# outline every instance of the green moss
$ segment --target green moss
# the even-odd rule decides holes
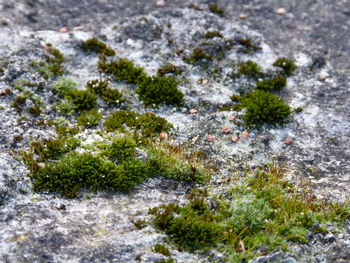
[[[212,57],[203,50],[202,48],[198,47],[194,49],[189,57],[187,56],[184,57],[184,59],[187,63],[192,64],[194,64],[198,62],[207,62],[212,60]]]
[[[174,65],[170,63],[167,63],[158,69],[157,74],[159,76],[163,76],[169,74],[173,74],[178,75],[182,73],[184,71],[178,68]]]
[[[225,9],[224,8],[220,8],[217,4],[209,4],[208,6],[210,11],[213,13],[217,14],[221,16],[223,16],[225,12]]]
[[[39,155],[39,157],[38,161],[44,161],[50,159],[58,159],[65,153],[67,153],[78,147],[81,143],[79,141],[73,138],[68,139],[66,138],[61,138],[59,139],[49,139],[45,140],[42,142],[32,142],[31,144],[31,148],[34,153],[38,155]]]
[[[282,68],[286,76],[290,76],[297,68],[293,61],[283,57],[282,58],[278,58],[273,64],[273,66]]]
[[[132,111],[127,111],[121,110],[123,111],[118,111],[114,113],[106,119],[105,124],[104,124],[107,131],[114,131],[118,130],[121,131],[125,131],[125,126],[139,130],[143,136],[150,137],[158,136],[160,132],[165,131],[163,132],[168,132],[174,127],[163,118],[156,115],[152,113],[148,113],[141,115],[136,113]]]
[[[37,117],[38,116],[41,114],[42,110],[40,105],[36,104],[34,104],[34,105],[28,108],[28,112],[33,115]]]
[[[93,109],[97,104],[97,98],[95,94],[87,90],[81,90],[75,89],[71,91],[68,97],[69,99],[72,103],[73,104],[76,111],[81,111]]]
[[[121,137],[113,140],[112,144],[105,150],[104,154],[111,160],[116,163],[121,163],[127,160],[136,158],[136,153],[135,146],[136,148],[136,143],[132,138],[126,137]]]
[[[34,87],[35,85],[35,84],[28,80],[24,79],[16,79],[13,84],[14,84],[15,88],[20,91],[23,91],[25,87]]]
[[[125,100],[122,96],[121,92],[120,92],[116,89],[115,89],[108,88],[104,90],[101,96],[102,99],[111,104],[116,105],[117,105],[125,101]]]
[[[136,84],[143,79],[146,75],[143,69],[143,68],[135,66],[130,60],[124,59],[120,59],[119,61],[115,62],[110,62],[108,63],[104,60],[100,60],[98,63],[98,69],[102,72],[110,74],[113,74],[115,79],[121,81],[123,81],[127,83]]]
[[[57,91],[58,96],[63,97],[69,96],[72,92],[72,91],[76,89],[78,85],[71,79],[70,78],[62,77],[55,81],[52,87],[53,91],[54,89],[56,93]]]
[[[110,47],[105,44],[105,43],[101,41],[96,38],[92,38],[82,42],[82,47],[84,51],[89,52],[95,52],[108,56],[113,56],[115,55],[115,51]]]
[[[108,84],[108,80],[94,79],[96,80],[91,80],[86,83],[86,86],[87,90],[93,91],[95,93],[99,95],[103,94],[103,93],[107,88]]]
[[[260,66],[256,63],[254,61],[248,60],[248,61],[244,63],[239,65],[237,76],[246,75],[247,77],[254,78],[258,78],[262,76],[262,71]]]
[[[134,222],[134,226],[138,229],[140,230],[146,227],[147,225],[147,221],[143,220],[136,220],[138,221]]]
[[[188,203],[183,206],[173,203],[151,209],[149,213],[154,215],[153,224],[159,229],[165,232],[174,243],[181,248],[191,251],[215,249],[227,255],[227,262],[240,262],[244,257],[246,261],[260,255],[261,247],[268,253],[277,249],[288,250],[288,242],[308,243],[307,233],[313,229],[313,225],[328,222],[345,222],[350,216],[349,204],[338,204],[338,207],[343,207],[343,212],[330,208],[329,204],[306,198],[311,193],[306,189],[296,189],[294,185],[283,180],[286,171],[284,167],[275,164],[271,164],[251,173],[247,171],[247,179],[243,180],[240,185],[230,189],[223,195],[217,195],[209,197],[207,192],[201,189],[192,191],[188,198]],[[335,210],[338,215],[343,213],[344,217],[332,217]]]
[[[284,124],[287,117],[291,114],[291,110],[289,106],[284,103],[283,99],[282,99],[271,93],[259,90],[256,90],[245,95],[242,99],[242,106],[247,110],[242,118],[245,122],[248,127],[258,127],[265,123],[275,125],[280,124]]]
[[[124,124],[128,127],[136,127],[137,123],[138,123],[136,118],[140,115],[132,111],[128,111],[122,110],[120,111],[114,112],[112,115],[107,118],[104,124],[105,127],[108,132],[117,130],[121,131],[125,131]]]
[[[136,92],[145,105],[155,107],[162,104],[180,106],[183,101],[184,94],[177,88],[178,82],[175,78],[171,77],[163,77],[148,77],[144,78],[138,85]]]
[[[259,46],[254,44],[252,40],[249,38],[241,38],[237,40],[237,43],[243,46],[243,53],[248,54],[254,53],[261,50],[262,48]]]
[[[269,91],[274,90],[281,90],[286,86],[287,80],[286,82],[286,77],[283,75],[278,75],[271,79],[263,80],[257,82],[257,88],[261,90]]]
[[[27,96],[23,94],[20,95],[15,97],[11,105],[13,107],[17,109],[18,110],[22,110],[22,109],[25,105],[27,100]]]
[[[153,247],[153,251],[156,253],[163,254],[161,255],[167,256],[171,256],[170,250],[164,245],[162,244],[157,244]]]
[[[216,38],[214,37],[223,38],[223,35],[218,31],[208,31],[205,35],[204,37],[207,39]]]
[[[102,190],[118,190],[125,191],[129,190],[145,178],[141,174],[132,174],[132,168],[127,170],[120,166],[117,166],[113,163],[87,153],[77,154],[79,153],[73,153],[68,155],[57,163],[47,163],[32,175],[33,181],[33,186],[34,190],[39,192],[46,191],[53,191],[61,193],[62,196],[67,197],[73,197],[77,195],[80,189],[89,189],[93,191]]]
[[[102,118],[102,114],[96,109],[91,109],[93,110],[85,111],[77,117],[77,121],[79,126],[91,127],[96,126],[100,123],[99,122]]]

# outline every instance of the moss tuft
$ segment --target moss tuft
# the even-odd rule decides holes
[[[141,115],[136,113],[132,111],[127,111],[121,110],[123,111],[118,111],[114,113],[109,117],[106,120],[104,125],[107,131],[114,131],[118,130],[121,131],[125,131],[125,126],[132,128],[135,128],[141,131],[142,135],[147,137],[151,137],[158,136],[160,132],[165,131],[163,132],[168,132],[174,127],[163,118],[156,115],[152,113],[148,113]]]
[[[163,65],[163,66],[158,69],[157,74],[159,76],[163,76],[169,74],[173,74],[178,75],[182,73],[183,71],[184,70],[180,69],[174,65],[170,63],[167,63]]]
[[[293,61],[283,57],[278,59],[273,63],[273,66],[282,68],[286,76],[290,76],[297,68]]]
[[[157,244],[153,247],[153,251],[156,253],[158,253],[168,257],[171,256],[170,250],[164,245],[162,244]]]
[[[209,31],[203,36],[207,39],[209,39],[217,37],[219,38],[223,38],[223,36],[221,32],[217,31]]]
[[[253,41],[249,38],[241,38],[237,40],[237,43],[241,45],[243,48],[242,52],[246,54],[249,54],[254,53],[261,50],[262,48],[259,46],[253,43]]]
[[[192,64],[194,64],[198,62],[207,62],[212,60],[212,57],[203,50],[202,48],[198,47],[197,46],[192,52],[190,56],[185,56],[184,59],[187,63]]]
[[[210,11],[213,13],[217,14],[221,16],[223,16],[225,12],[225,9],[224,8],[220,8],[217,4],[209,4],[208,6]]]
[[[284,124],[286,119],[292,112],[289,106],[284,103],[283,99],[282,99],[271,93],[259,90],[255,90],[242,97],[242,106],[247,110],[242,118],[245,122],[248,127],[259,127],[265,123],[275,125],[280,124]]]
[[[113,56],[115,55],[115,51],[110,47],[105,44],[105,43],[101,41],[96,38],[92,38],[82,42],[82,47],[84,51],[89,52],[96,52],[103,55],[109,56]]]
[[[103,94],[103,93],[107,88],[108,84],[108,80],[94,79],[96,80],[91,80],[86,83],[86,86],[87,90],[93,91],[95,93],[99,95]]]
[[[98,63],[98,69],[102,72],[110,74],[113,74],[115,79],[121,81],[123,81],[127,83],[136,84],[143,79],[146,75],[143,68],[135,66],[134,63],[129,60],[125,59],[120,59],[119,61],[115,62],[110,62],[108,63],[104,60],[100,60]]]
[[[108,88],[104,90],[101,96],[102,99],[107,102],[114,105],[117,105],[125,101],[126,100],[122,97],[122,93],[117,90],[117,89]]]
[[[286,82],[286,77],[283,75],[278,75],[271,79],[263,80],[257,82],[257,88],[261,90],[270,91],[277,90],[281,90],[286,86],[287,80]]]
[[[93,109],[96,106],[97,102],[97,98],[95,94],[87,90],[81,90],[75,89],[71,91],[68,97],[69,99],[72,103],[73,104],[76,111],[81,111]]]
[[[182,105],[184,94],[177,88],[178,82],[175,78],[171,77],[167,77],[163,76],[164,77],[148,77],[144,78],[138,85],[136,92],[139,96],[139,97],[144,103],[147,106],[155,107],[162,104],[179,106]]]
[[[247,77],[254,78],[258,78],[262,76],[262,71],[260,66],[256,63],[254,61],[248,60],[248,61],[244,63],[239,65],[237,76],[246,75]]]
[[[53,86],[52,87],[53,91],[54,89],[60,97],[65,97],[71,94],[72,91],[77,88],[77,84],[71,79],[69,78],[61,77],[55,81]]]
[[[91,127],[96,126],[100,123],[99,122],[102,118],[102,114],[97,111],[99,110],[95,109],[91,109],[93,110],[85,111],[77,117],[77,121],[79,126]]]

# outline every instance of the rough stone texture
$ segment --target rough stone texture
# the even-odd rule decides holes
[[[223,19],[206,11],[201,13],[191,9],[173,9],[181,5],[188,6],[189,1],[165,1],[165,7],[156,6],[156,1],[128,1],[124,0],[72,1],[5,1],[0,1],[0,21],[4,21],[1,26],[0,57],[1,67],[6,66],[6,71],[0,78],[0,91],[10,87],[15,79],[25,77],[37,82],[42,80],[36,75],[26,72],[28,61],[44,57],[43,45],[46,40],[58,47],[69,58],[66,66],[72,78],[82,85],[88,80],[100,76],[94,66],[98,59],[81,54],[77,46],[80,40],[99,34],[106,35],[106,42],[118,51],[121,57],[127,57],[146,69],[148,73],[155,74],[157,68],[169,60],[185,68],[189,82],[180,87],[186,94],[186,106],[181,110],[162,108],[157,112],[179,128],[180,134],[177,139],[181,142],[190,142],[195,136],[199,136],[194,146],[212,155],[225,168],[218,178],[230,177],[230,170],[226,167],[238,167],[240,161],[248,160],[253,165],[264,163],[276,156],[281,160],[287,160],[290,166],[292,179],[303,177],[313,182],[316,194],[336,200],[349,199],[350,169],[350,110],[349,67],[350,44],[346,34],[350,29],[350,6],[347,0],[339,1],[221,0],[217,3],[227,8]],[[29,178],[25,176],[26,168],[16,160],[12,150],[27,146],[32,137],[47,138],[54,132],[36,129],[29,122],[21,121],[14,109],[9,107],[11,101],[9,97],[0,98],[0,103],[5,109],[1,110],[0,147],[0,262],[100,262],[134,262],[136,256],[141,255],[142,262],[153,262],[163,257],[149,249],[164,237],[150,227],[137,232],[132,223],[139,218],[147,218],[148,208],[167,202],[182,200],[187,186],[161,179],[148,180],[129,195],[100,193],[81,200],[66,200],[54,195],[39,195],[32,192]],[[234,132],[241,134],[244,130],[229,120],[230,112],[215,112],[218,106],[229,101],[229,96],[243,84],[249,88],[249,83],[232,83],[225,70],[231,61],[251,59],[259,62],[265,68],[271,68],[271,64],[278,56],[289,56],[295,59],[299,67],[295,75],[288,79],[288,86],[281,94],[293,108],[302,107],[303,113],[294,114],[289,124],[282,128],[264,127],[261,131],[253,130],[248,139],[240,139],[235,145],[230,141],[231,135],[222,133],[222,128],[228,126],[233,128]],[[263,52],[250,57],[238,54],[236,50],[226,52],[227,59],[217,64],[224,70],[218,81],[209,81],[205,88],[198,81],[205,73],[197,68],[192,68],[184,63],[180,57],[174,55],[175,49],[182,48],[188,53],[196,45],[208,28],[219,28],[228,39],[246,35],[263,44]],[[279,252],[251,262],[270,262],[276,260],[290,262],[350,262],[349,250],[350,230],[347,224],[343,232],[310,236],[310,245],[295,245],[292,255]],[[173,251],[173,257],[179,262],[206,262],[205,256]],[[141,112],[145,110],[133,93],[124,85],[114,84],[128,92],[127,96],[134,109]],[[49,104],[50,90],[37,91]],[[287,146],[283,140],[288,136],[293,138],[293,144]],[[275,14],[274,9],[284,7],[286,14]],[[215,137],[215,142],[208,142],[205,138],[209,133]],[[190,108],[197,108],[199,113],[192,115],[187,114]],[[58,33],[60,27],[67,27],[70,33]],[[23,136],[23,141],[14,143],[14,136]],[[205,10],[207,1],[195,2]],[[211,101],[211,106],[201,108],[202,103]],[[243,20],[238,17],[242,13],[249,15]],[[173,39],[177,45],[168,45],[169,39]],[[146,14],[146,18],[132,16]],[[44,114],[51,114],[49,106]],[[73,27],[80,27],[73,32]],[[160,12],[148,14],[155,10]]]

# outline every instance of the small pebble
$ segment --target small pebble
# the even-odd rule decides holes
[[[50,50],[50,46],[46,45],[44,45],[43,48],[47,51],[49,51]]]
[[[293,143],[293,139],[290,137],[286,137],[284,141],[285,144],[287,145],[291,145]]]
[[[244,19],[248,18],[248,15],[243,13],[242,12],[239,16],[240,19]]]
[[[228,117],[228,120],[233,122],[234,120],[235,122],[236,116],[232,115]]]
[[[232,132],[232,128],[230,127],[226,127],[228,126],[224,127],[222,131],[224,134],[228,134]]]
[[[284,8],[277,8],[275,11],[275,13],[281,15],[286,13],[286,9]]]
[[[329,77],[329,74],[325,73],[320,73],[319,78],[320,80],[324,80]]]
[[[215,139],[214,136],[209,134],[209,135],[206,136],[207,141],[212,142],[214,142]]]
[[[247,131],[243,131],[245,132],[241,132],[243,133],[241,134],[243,138],[247,139],[248,137],[249,139],[249,133]]]
[[[209,81],[207,80],[209,79],[203,79],[202,81],[202,85],[207,85]]]
[[[61,28],[60,28],[59,32],[64,33],[68,32],[68,28],[67,27],[63,27]]]
[[[73,31],[77,31],[85,29],[84,28],[84,26],[78,26],[76,27],[75,27],[71,30]]]
[[[194,137],[191,139],[191,144],[195,144],[199,137],[198,135]]]
[[[239,139],[238,136],[233,136],[232,135],[231,140],[233,143],[237,143]]]
[[[159,0],[156,2],[156,6],[165,6],[165,4],[166,4],[164,0]]]
[[[167,139],[168,137],[168,133],[166,132],[161,132],[160,134],[160,138],[163,140]]]
[[[189,112],[191,114],[196,114],[198,111],[195,109],[190,109]]]

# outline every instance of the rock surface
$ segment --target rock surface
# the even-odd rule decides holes
[[[188,186],[163,179],[149,179],[128,195],[115,193],[87,193],[77,200],[66,200],[54,194],[37,194],[32,192],[30,179],[26,176],[27,170],[14,152],[26,147],[33,138],[48,138],[54,134],[54,130],[35,126],[32,119],[26,119],[11,106],[14,96],[21,92],[13,86],[16,79],[28,79],[36,83],[43,82],[44,89],[33,90],[47,106],[43,112],[52,117],[50,82],[27,69],[30,61],[45,58],[44,45],[49,42],[62,51],[66,57],[65,67],[71,77],[82,87],[88,80],[100,77],[96,67],[97,57],[84,54],[79,47],[79,42],[95,35],[104,38],[107,44],[117,51],[117,56],[129,58],[153,76],[161,65],[169,61],[184,68],[187,81],[179,86],[186,96],[184,108],[161,107],[156,113],[164,117],[179,129],[177,140],[181,143],[190,143],[195,138],[196,147],[219,161],[224,169],[212,179],[229,177],[230,169],[239,168],[242,162],[248,160],[252,166],[269,162],[275,157],[290,164],[290,179],[298,181],[300,177],[310,180],[314,187],[316,195],[334,200],[343,200],[350,197],[350,112],[349,65],[350,45],[343,32],[350,32],[349,16],[350,12],[348,0],[310,2],[271,0],[238,1],[222,0],[217,3],[227,8],[223,18],[209,12],[205,1],[196,2],[204,11],[177,7],[190,5],[187,0],[167,1],[158,6],[156,1],[122,1],[118,0],[82,1],[40,1],[0,1],[0,69],[0,93],[5,94],[8,89],[14,94],[0,96],[0,151],[0,262],[136,262],[137,257],[143,262],[154,262],[164,257],[152,252],[151,248],[165,237],[150,226],[138,231],[133,224],[138,219],[148,219],[147,210],[162,203],[183,202]],[[260,130],[253,130],[244,138],[231,143],[232,134],[223,134],[223,127],[231,126],[234,134],[242,134],[245,130],[230,119],[232,112],[217,112],[221,105],[230,102],[230,96],[243,85],[249,89],[250,82],[234,83],[229,77],[229,65],[237,61],[255,60],[265,69],[271,69],[273,61],[281,55],[294,58],[299,68],[288,80],[288,86],[279,94],[294,108],[301,107],[303,111],[293,115],[285,127],[264,127]],[[309,245],[295,245],[292,254],[279,252],[256,259],[250,262],[349,262],[350,227],[346,226],[344,232],[311,236]],[[183,55],[188,55],[193,47],[199,44],[207,30],[220,30],[227,41],[240,37],[248,37],[262,45],[262,51],[251,55],[242,54],[235,48],[225,51],[225,58],[215,62],[221,71],[215,79],[206,70],[185,63],[175,50],[183,50]],[[172,249],[173,258],[178,262],[211,262],[205,255],[183,252]],[[132,108],[142,113],[147,112],[132,89],[124,84],[114,83],[115,87],[124,91]],[[217,45],[225,45],[221,39],[212,39]],[[285,13],[275,14],[277,8],[285,8]],[[190,109],[197,109],[197,114],[188,114]],[[292,144],[285,142],[285,138],[293,138]],[[240,13],[248,14],[245,19],[240,19]],[[203,88],[203,79],[208,80]]]

